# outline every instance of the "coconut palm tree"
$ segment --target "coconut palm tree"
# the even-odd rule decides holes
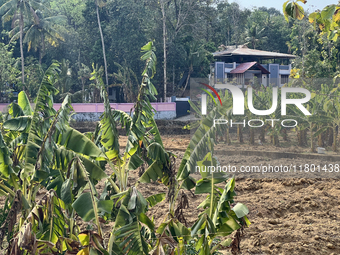
[[[247,45],[252,45],[250,46],[254,49],[256,49],[256,46],[262,42],[262,40],[267,38],[264,34],[265,28],[263,28],[261,29],[258,24],[254,23],[250,26],[250,27],[246,29],[246,33],[247,37],[245,39],[247,43]]]
[[[43,11],[39,10],[35,10],[35,19],[31,21],[31,22],[25,30],[26,33],[23,42],[28,44],[28,52],[32,47],[36,52],[39,48],[39,64],[41,64],[42,57],[44,56],[46,44],[45,45],[46,40],[50,45],[54,46],[58,46],[60,40],[65,41],[61,34],[59,25],[61,21],[65,19],[65,16],[61,15],[48,17],[44,17]]]
[[[24,71],[24,63],[23,42],[24,18],[28,19],[33,17],[37,19],[34,9],[39,9],[43,10],[47,9],[43,4],[37,1],[31,0],[7,0],[0,8],[0,14],[2,18],[3,23],[12,19],[13,23],[11,24],[19,23],[19,27],[20,49],[21,56],[22,74],[22,83],[25,84]]]

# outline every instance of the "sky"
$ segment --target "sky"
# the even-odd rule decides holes
[[[259,7],[264,6],[268,8],[273,7],[281,11],[282,13],[282,9],[283,3],[287,0],[236,0],[232,0],[228,2],[237,2],[240,6],[241,7],[250,9],[253,7]],[[317,0],[307,0],[307,1],[306,5],[301,2],[298,3],[305,8],[303,9],[310,11],[308,12],[312,12],[318,9],[322,10],[325,6],[332,4],[337,4],[337,0],[321,0],[323,1]]]

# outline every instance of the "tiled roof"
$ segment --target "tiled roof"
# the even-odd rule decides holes
[[[251,68],[251,67],[255,66],[263,72],[261,73],[267,74],[271,73],[270,72],[255,61],[253,62],[249,62],[243,63],[241,64],[231,71],[229,72],[231,73],[240,74],[245,72]]]

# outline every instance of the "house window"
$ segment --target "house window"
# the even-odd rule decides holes
[[[114,89],[110,88],[109,89],[109,96],[113,95],[112,94],[112,90]]]
[[[285,84],[288,83],[289,77],[289,75],[281,75],[281,84]]]

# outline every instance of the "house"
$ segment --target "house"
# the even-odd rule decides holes
[[[276,86],[282,86],[288,82],[291,69],[290,60],[295,58],[295,55],[251,49],[244,45],[239,46],[224,46],[221,51],[213,53],[216,62],[211,65],[210,84],[211,85],[217,88],[222,88],[224,84],[234,84],[242,87],[255,84],[256,82],[265,86],[271,85]]]

